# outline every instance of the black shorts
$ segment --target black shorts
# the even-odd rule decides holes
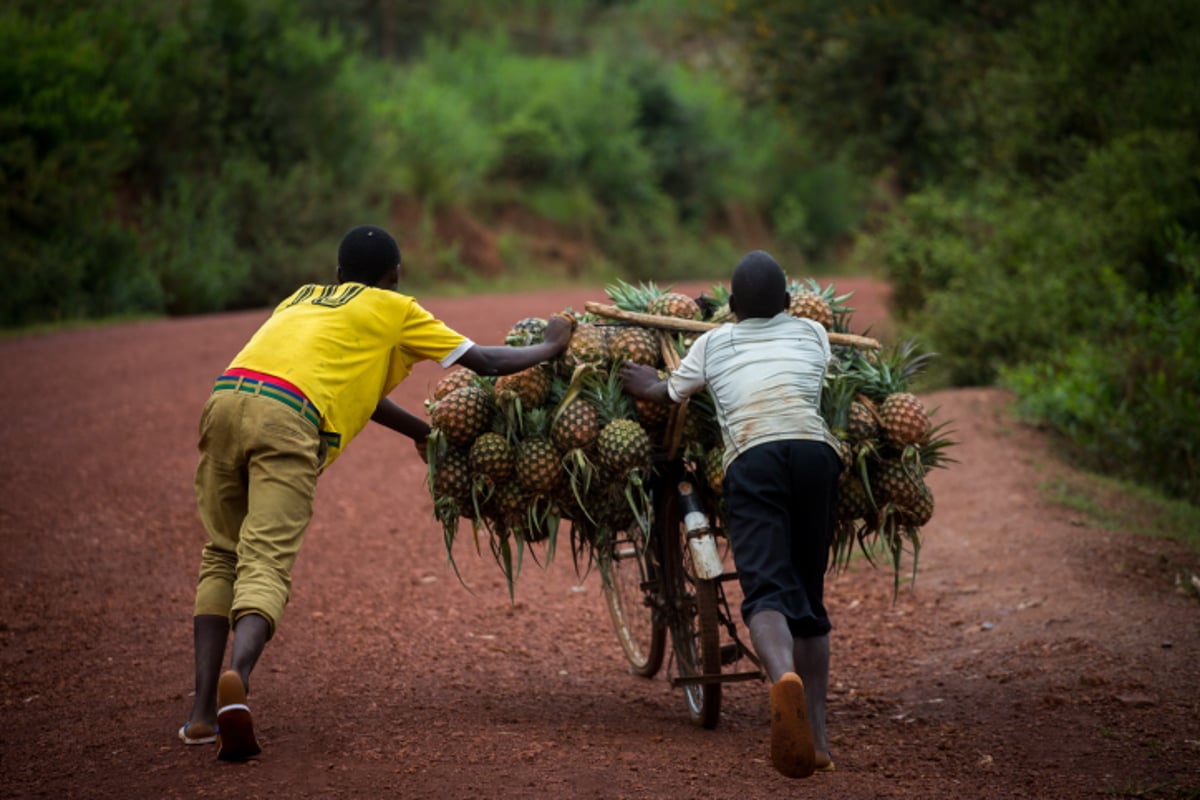
[[[746,622],[758,611],[770,609],[783,613],[794,636],[811,637],[827,634],[831,627],[823,601],[824,580],[836,514],[838,478],[842,464],[832,447],[821,441],[789,440],[759,444],[737,457],[724,475],[724,491],[730,539],[743,597],[741,612]]]

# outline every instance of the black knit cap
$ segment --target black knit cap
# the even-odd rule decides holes
[[[392,236],[382,228],[371,225],[362,225],[354,228],[345,234],[338,248],[338,264],[342,271],[344,279],[373,285],[388,271],[400,265],[401,255],[398,245]]]

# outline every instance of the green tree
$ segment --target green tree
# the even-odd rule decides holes
[[[116,178],[135,159],[136,143],[128,117],[128,106],[106,75],[104,54],[86,33],[86,17],[47,22],[12,12],[0,15],[0,237],[5,243],[6,274],[11,282],[0,305],[0,323],[7,327],[35,321],[114,312],[143,302],[151,289],[132,264],[133,241],[121,223],[115,201]]]

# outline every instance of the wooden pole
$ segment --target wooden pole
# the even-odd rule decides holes
[[[719,327],[718,323],[707,322],[627,311],[613,306],[590,301],[584,305],[587,311],[607,318],[630,322],[657,329],[687,332],[703,332]],[[874,338],[846,333],[828,332],[829,343],[836,345],[878,350],[881,346],[880,342]]]

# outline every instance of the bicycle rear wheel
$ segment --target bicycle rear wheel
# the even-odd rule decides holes
[[[683,688],[691,720],[696,724],[708,729],[714,728],[719,720],[722,686],[719,680],[709,681],[704,677],[719,678],[721,671],[717,590],[717,581],[696,578],[691,568],[691,559],[677,499],[673,491],[665,493],[657,518],[662,523],[656,526],[655,535],[660,536],[664,566],[665,593],[668,607],[668,620],[679,683]]]
[[[664,658],[666,638],[666,624],[652,599],[659,593],[659,570],[648,552],[645,532],[638,526],[631,526],[635,529],[615,534],[609,563],[601,566],[601,585],[617,637],[633,673],[645,677],[653,677],[660,669]]]

